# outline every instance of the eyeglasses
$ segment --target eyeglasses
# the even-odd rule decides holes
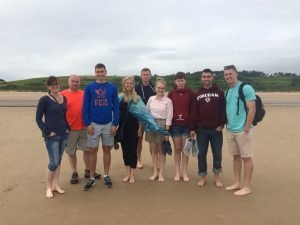
[[[236,67],[233,65],[227,65],[229,66],[224,66],[224,70],[233,69],[236,71],[237,71]]]

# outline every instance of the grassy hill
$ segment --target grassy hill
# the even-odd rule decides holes
[[[252,84],[256,91],[262,91],[275,92],[280,91],[284,92],[291,91],[300,91],[300,77],[296,75],[290,76],[270,76],[262,75],[256,76],[246,71],[239,72],[239,79],[248,83]],[[7,82],[3,81],[0,82],[0,90],[15,91],[46,91],[45,80],[46,82],[47,77],[43,77],[39,78],[34,78],[30,79]],[[192,73],[187,73],[187,86],[193,89],[199,88],[200,82],[199,78],[200,72],[196,72]],[[227,87],[223,77],[223,71],[215,71],[215,82],[220,88],[224,89],[228,88]],[[118,86],[118,90],[121,91],[121,84],[122,76],[108,76],[108,80]],[[85,85],[95,80],[95,76],[86,75],[88,76],[81,76],[81,88],[84,89]],[[164,76],[167,83],[167,90],[172,89],[175,75],[173,74]],[[61,76],[59,78],[63,89],[67,88],[67,76]],[[139,76],[134,76],[137,83],[140,79]],[[155,84],[156,75],[152,76],[152,80]]]

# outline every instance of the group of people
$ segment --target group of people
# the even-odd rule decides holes
[[[252,123],[255,113],[255,91],[250,85],[246,85],[243,89],[246,102],[246,109],[240,100],[238,91],[241,83],[238,79],[238,71],[234,65],[224,66],[224,78],[229,87],[225,94],[213,81],[214,77],[212,69],[204,69],[200,76],[200,86],[197,90],[193,91],[186,86],[186,74],[179,71],[175,76],[173,89],[165,96],[166,82],[159,77],[154,85],[151,81],[151,72],[149,68],[142,68],[140,77],[141,81],[136,85],[133,77],[123,77],[122,82],[122,92],[119,96],[117,87],[106,80],[107,71],[104,64],[96,64],[95,69],[96,81],[87,85],[84,91],[80,90],[80,77],[76,75],[71,75],[68,80],[69,89],[61,91],[59,81],[55,76],[50,76],[46,83],[49,92],[39,100],[36,113],[36,120],[44,138],[49,157],[49,162],[47,170],[47,182],[46,197],[51,198],[55,196],[53,192],[66,193],[58,184],[60,167],[64,149],[68,155],[72,172],[70,184],[77,184],[79,180],[76,152],[78,148],[82,150],[85,167],[84,177],[88,179],[83,189],[89,191],[96,185],[96,179],[101,179],[101,174],[96,173],[97,153],[101,141],[103,152],[104,173],[103,178],[105,186],[109,188],[114,186],[109,175],[111,160],[111,150],[114,145],[114,137],[118,131],[122,131],[121,143],[124,163],[128,174],[122,180],[131,184],[135,182],[135,168],[143,168],[141,157],[143,137],[148,142],[153,166],[153,173],[148,180],[164,182],[164,171],[166,160],[166,153],[162,148],[162,141],[169,142],[171,135],[174,146],[174,152],[175,172],[174,181],[189,181],[188,164],[190,157],[182,152],[188,141],[196,142],[199,150],[198,159],[198,172],[200,179],[197,183],[199,187],[204,187],[207,181],[207,154],[210,143],[212,149],[214,181],[216,187],[224,187],[220,177],[222,170],[222,159],[223,129],[226,124],[226,138],[233,158],[234,176],[233,184],[224,188],[228,191],[234,191],[234,195],[245,195],[251,193],[251,179],[253,170]],[[244,163],[244,183],[241,182],[241,171]]]

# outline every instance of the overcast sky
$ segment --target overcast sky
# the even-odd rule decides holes
[[[192,72],[208,68],[215,70],[222,70],[223,66],[233,64],[240,70],[259,70],[267,73],[280,72],[293,72],[300,75],[300,0],[294,0],[212,0],[208,1],[192,0],[151,0],[87,0],[83,1],[75,0],[0,0],[0,78],[7,80],[13,80],[52,75],[60,76],[75,73],[82,75],[89,74],[94,74],[94,65],[100,62],[106,64],[109,75],[131,75],[138,74],[143,67],[150,67],[153,74],[165,75],[179,71]]]

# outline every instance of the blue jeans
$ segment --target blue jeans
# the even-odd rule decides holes
[[[199,150],[198,161],[199,176],[206,176],[207,174],[207,155],[209,143],[210,143],[212,151],[213,157],[213,171],[216,175],[223,171],[222,170],[221,162],[222,160],[222,154],[223,136],[222,132],[217,131],[213,128],[201,128],[197,129],[197,142]]]
[[[61,162],[62,157],[64,150],[66,146],[68,134],[63,134],[65,135],[57,135],[45,138],[45,142],[48,153],[49,159],[48,169],[53,172],[57,169]]]

